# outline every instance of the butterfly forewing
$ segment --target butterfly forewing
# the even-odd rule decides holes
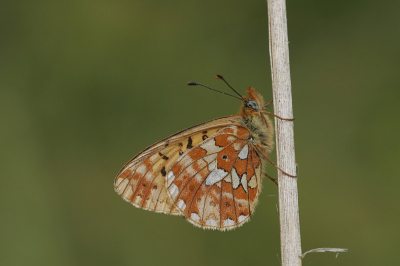
[[[114,183],[115,189],[124,199],[137,207],[158,212],[180,215],[183,214],[174,205],[167,193],[165,186],[166,176],[172,166],[184,153],[189,151],[219,130],[226,124],[232,124],[231,117],[221,118],[200,125],[178,133],[149,147],[125,165],[117,176]],[[218,121],[223,119],[224,122]]]
[[[175,209],[173,207],[171,212],[172,205],[165,191],[165,178],[166,172],[165,168],[169,166],[174,160],[179,157],[180,148],[177,144],[172,146],[164,148],[143,161],[142,163],[131,166],[129,165],[123,169],[117,178],[115,184],[116,191],[127,201],[138,207],[159,212],[177,214],[181,214]]]

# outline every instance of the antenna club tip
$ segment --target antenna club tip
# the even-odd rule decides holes
[[[218,79],[222,79],[224,78],[220,75],[215,75],[215,78]]]
[[[194,82],[190,81],[186,84],[189,85],[198,85],[197,82]]]

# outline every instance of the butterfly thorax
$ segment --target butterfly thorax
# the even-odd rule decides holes
[[[269,154],[273,147],[273,127],[271,119],[267,116],[262,113],[261,109],[264,105],[264,101],[262,96],[253,88],[249,87],[247,91],[248,95],[244,98],[247,100],[241,108],[240,112],[241,120],[242,125],[247,128],[250,132],[250,141],[255,145],[262,149],[265,154]],[[248,103],[254,102],[257,104],[254,106]]]

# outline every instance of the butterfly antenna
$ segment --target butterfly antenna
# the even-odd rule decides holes
[[[220,91],[212,88],[200,83],[196,82],[188,82],[188,85],[199,85],[214,91],[227,95],[234,97],[240,100],[243,100],[242,96],[241,98],[240,98],[234,95]]]
[[[242,96],[234,89],[232,88],[234,87],[230,86],[228,82],[220,75],[216,75],[215,77],[216,79],[220,79],[224,81],[228,86],[229,87],[238,95],[241,97],[239,98],[245,102],[247,101],[242,97],[244,96]]]

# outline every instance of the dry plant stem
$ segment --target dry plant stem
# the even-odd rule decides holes
[[[293,117],[290,75],[288,37],[285,0],[268,0],[269,28],[269,41],[273,91],[274,113],[281,117]],[[281,249],[282,265],[286,266],[301,265],[301,243],[299,217],[297,178],[291,178],[278,171],[279,195],[279,204],[281,235]],[[296,168],[294,146],[294,142],[293,121],[285,121],[275,118],[276,138],[277,162],[280,168],[289,173],[296,173]]]

